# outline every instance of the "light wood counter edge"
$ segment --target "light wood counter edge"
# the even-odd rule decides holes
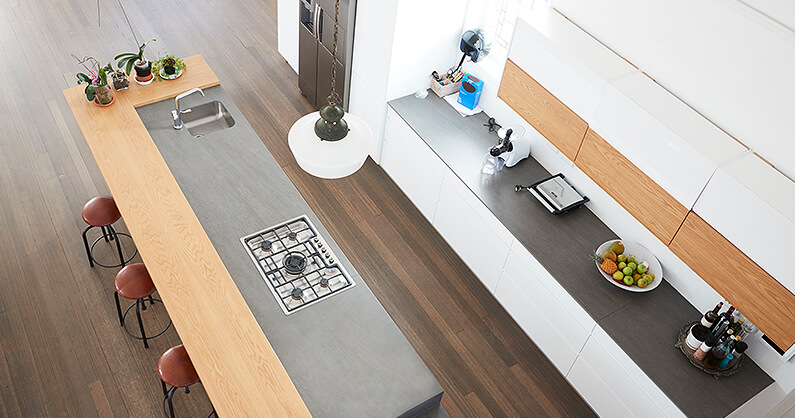
[[[205,87],[220,84],[201,56],[185,58],[188,68],[180,79],[166,82],[155,82],[149,86],[132,85],[128,90],[114,93],[114,104],[103,109],[87,101],[81,85],[63,91],[67,101],[100,169],[173,322],[218,413],[222,416],[311,416],[298,392],[248,307],[137,113],[135,107],[167,99],[193,87]]]

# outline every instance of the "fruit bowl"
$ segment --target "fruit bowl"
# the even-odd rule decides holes
[[[601,269],[599,261],[594,261],[596,268],[605,279],[612,284],[625,290],[632,292],[647,292],[655,289],[662,282],[663,276],[663,271],[661,265],[655,255],[638,243],[619,240],[609,240],[599,246],[596,251],[597,254],[601,255],[610,248],[613,243],[619,241],[623,243],[625,248],[623,254],[629,255],[633,255],[639,263],[645,262],[648,266],[648,272],[654,273],[655,277],[645,288],[641,288],[636,285],[629,286],[623,283],[618,282],[610,275]]]

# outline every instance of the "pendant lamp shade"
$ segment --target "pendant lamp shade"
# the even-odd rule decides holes
[[[355,173],[364,163],[369,153],[372,142],[372,132],[365,122],[361,118],[349,113],[344,115],[350,130],[345,138],[337,141],[329,141],[321,140],[315,132],[315,124],[320,117],[319,112],[315,112],[302,117],[295,122],[288,133],[288,145],[301,169],[314,176],[326,179],[338,179]]]

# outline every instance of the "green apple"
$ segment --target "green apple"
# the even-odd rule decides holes
[[[627,260],[627,256],[625,254],[621,254],[617,256],[617,260],[619,263],[628,261]]]
[[[637,272],[640,274],[645,274],[647,271],[647,266],[644,264],[639,264],[637,267]]]
[[[616,271],[612,276],[614,280],[618,281],[622,281],[624,276],[622,271]]]
[[[619,270],[623,270],[628,265],[624,262],[619,262],[618,267]]]
[[[637,263],[633,262],[629,262],[627,265],[627,267],[629,267],[634,271],[636,270],[638,266]]]
[[[654,279],[653,275],[647,274],[643,276],[642,279],[647,280],[648,283],[651,283]]]
[[[628,256],[627,259],[628,264],[630,262],[638,264],[637,263],[637,262],[634,256]]]
[[[637,283],[638,287],[643,288],[647,287],[649,283],[645,278],[640,278]]]
[[[634,278],[630,276],[625,276],[623,279],[623,283],[628,286],[632,286],[634,283]]]
[[[633,270],[628,266],[623,269],[622,270],[625,276],[629,276],[631,277],[633,273]]]

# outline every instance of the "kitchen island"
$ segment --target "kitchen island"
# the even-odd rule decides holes
[[[200,56],[186,58],[188,69],[180,79],[144,87],[134,85],[127,91],[116,93],[114,105],[101,109],[86,101],[80,86],[64,92],[162,299],[217,411],[223,416],[411,416],[430,409],[425,416],[446,416],[439,404],[442,394],[441,388],[300,195],[221,86],[206,89],[207,98],[188,97],[185,103],[200,104],[214,99],[222,101],[236,121],[234,127],[194,139],[186,130],[174,131],[171,117],[172,97],[191,88],[216,86],[220,83]],[[301,215],[307,215],[357,285],[288,316],[283,313],[241,243],[239,238]]]

